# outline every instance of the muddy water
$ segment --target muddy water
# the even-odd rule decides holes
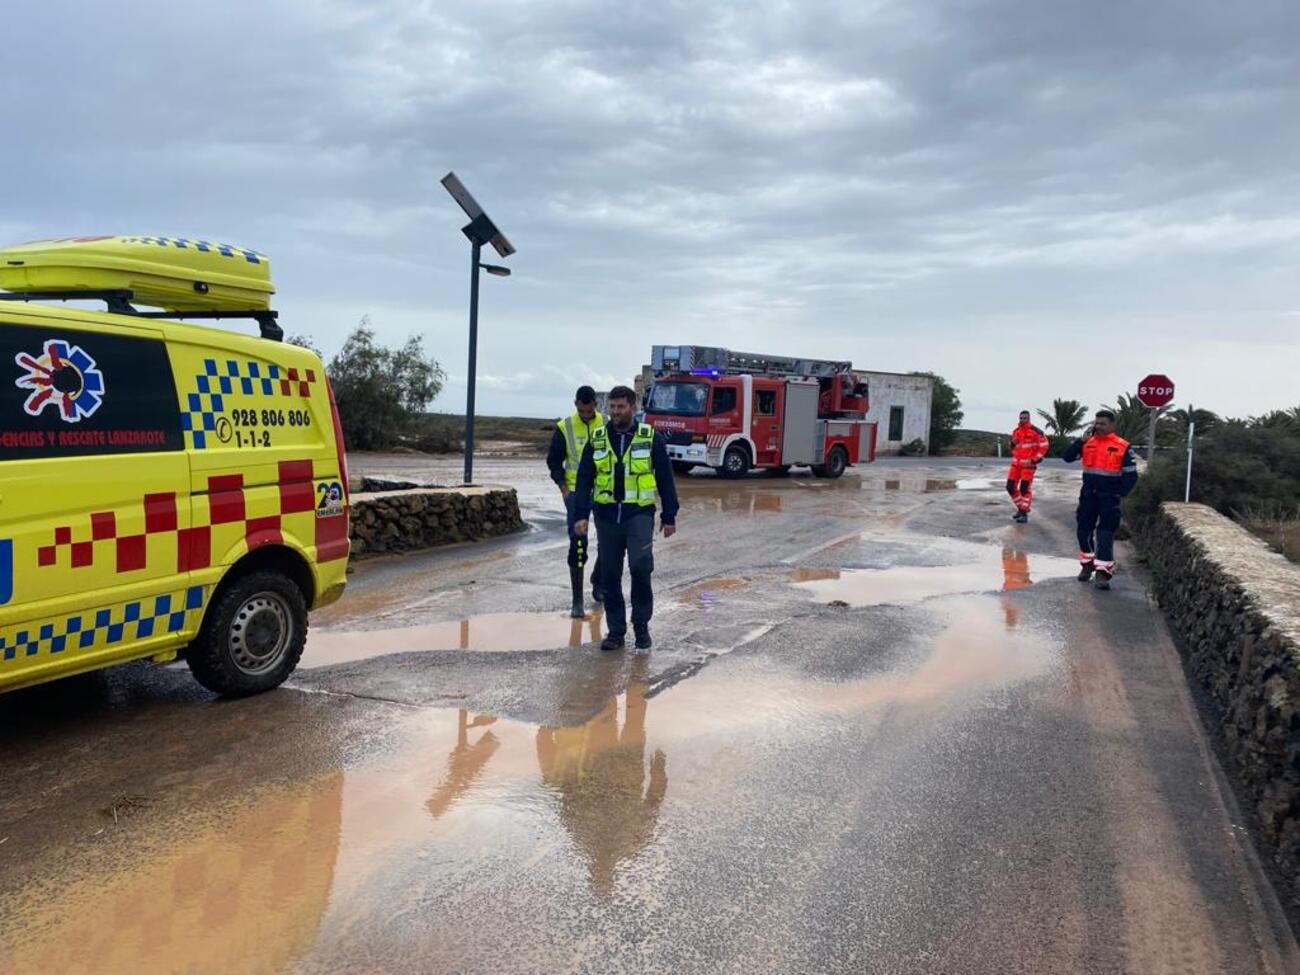
[[[1051,579],[1063,579],[1077,574],[1077,563],[1066,559],[1028,554],[1015,548],[970,547],[966,561],[956,564],[933,566],[902,566],[880,569],[836,569],[797,570],[790,577],[794,585],[811,593],[821,603],[837,602],[859,607],[883,605],[911,606],[939,596],[1018,589]]]
[[[603,639],[601,612],[596,612],[583,619],[573,619],[556,614],[516,613],[484,615],[468,619],[404,628],[350,632],[318,631],[310,633],[300,667],[311,668],[363,660],[394,653],[426,651],[473,651],[496,652],[536,651],[577,647]]]
[[[620,903],[619,917],[688,899],[711,855],[705,823],[730,822],[743,833],[757,829],[767,798],[755,806],[747,797],[758,762],[773,752],[817,758],[838,735],[872,735],[885,723],[927,735],[998,690],[1044,676],[1053,666],[1057,649],[1038,633],[1006,631],[995,598],[970,597],[931,604],[944,625],[927,652],[878,674],[848,681],[816,680],[760,659],[706,669],[698,677],[658,693],[649,660],[639,657],[602,676],[610,690],[584,689],[573,704],[592,716],[572,726],[536,726],[463,710],[423,710],[399,719],[387,756],[246,796],[235,812],[199,834],[163,830],[138,850],[124,848],[110,867],[33,891],[3,909],[30,922],[0,934],[0,972],[253,972],[366,970],[463,971],[469,958],[519,959],[519,951],[543,952],[529,970],[565,970],[580,965],[585,939],[546,937],[580,912]],[[400,945],[401,963],[376,963],[367,954]]]

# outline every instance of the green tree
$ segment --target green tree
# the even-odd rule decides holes
[[[1167,415],[1167,420],[1178,431],[1185,434],[1190,422],[1195,421],[1197,434],[1208,434],[1220,425],[1223,421],[1219,415],[1210,410],[1204,409],[1178,409],[1170,411]]]
[[[1251,418],[1248,423],[1253,427],[1278,430],[1295,433],[1300,433],[1300,407],[1287,410],[1274,410],[1260,416]]]
[[[1087,415],[1088,407],[1076,400],[1054,399],[1051,412],[1040,409],[1037,410],[1038,415],[1042,418],[1051,433],[1059,437],[1068,437],[1081,428]]]
[[[932,372],[917,371],[910,374],[930,378],[932,382],[931,419],[929,435],[929,450],[932,455],[940,453],[942,449],[952,444],[956,438],[956,432],[964,416],[958,390],[952,386],[943,378]]]
[[[426,407],[442,390],[446,376],[437,361],[425,355],[422,337],[413,335],[400,349],[391,349],[378,345],[368,317],[363,317],[327,370],[335,394],[346,444],[351,449],[370,450],[390,447],[416,432],[416,425]]]
[[[315,345],[315,340],[310,336],[299,334],[289,335],[285,340],[285,343],[309,350],[315,353],[317,357],[324,361],[324,356],[320,349]]]
[[[1194,419],[1197,437],[1208,436],[1224,422],[1216,413],[1205,409],[1176,409],[1168,412],[1162,419],[1157,435],[1158,445],[1173,446],[1185,443],[1189,425]]]
[[[1102,407],[1116,414],[1116,433],[1121,437],[1131,442],[1145,444],[1149,434],[1151,418],[1151,410],[1139,402],[1135,395],[1119,394],[1115,405]],[[1169,412],[1169,407],[1159,407],[1156,412],[1157,416],[1158,432],[1160,420]]]

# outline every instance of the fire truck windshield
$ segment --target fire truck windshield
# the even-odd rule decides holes
[[[707,409],[709,385],[702,383],[665,382],[661,380],[654,384],[646,409],[647,413],[680,415],[685,416],[703,416]]]

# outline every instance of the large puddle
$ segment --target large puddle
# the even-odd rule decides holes
[[[772,814],[811,827],[798,790],[777,785],[800,782],[801,770],[834,759],[834,749],[891,728],[891,735],[931,736],[999,691],[1042,677],[1052,668],[1056,649],[1034,630],[1007,630],[995,597],[966,597],[933,604],[943,627],[925,652],[856,679],[814,678],[762,657],[704,671],[661,692],[644,656],[594,674],[560,706],[586,718],[570,726],[527,724],[464,710],[421,710],[399,720],[388,734],[389,748],[360,764],[251,793],[198,829],[151,822],[114,840],[112,854],[92,857],[64,856],[39,873],[41,882],[0,907],[21,922],[0,930],[0,971],[49,975],[77,972],[461,971],[493,957],[504,971],[517,951],[541,952],[520,970],[581,970],[592,917],[616,940],[633,936],[644,913],[692,903],[731,856],[726,841],[750,848]],[[193,801],[229,804],[226,796],[198,797]]]
[[[510,652],[551,650],[577,647],[602,640],[603,615],[598,611],[579,621],[557,614],[515,613],[483,615],[472,618],[413,627],[349,632],[315,631],[310,632],[300,666],[304,668],[320,667],[406,652],[451,651]]]
[[[797,569],[791,575],[792,584],[811,593],[819,602],[844,604],[856,607],[886,605],[909,606],[942,596],[1026,588],[1037,582],[1074,576],[1078,570],[1077,562],[1061,558],[1029,554],[1014,548],[971,547],[971,560],[957,564],[930,566],[899,566],[875,569]]]

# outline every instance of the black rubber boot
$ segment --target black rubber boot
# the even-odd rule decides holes
[[[1101,590],[1107,590],[1111,589],[1111,581],[1113,577],[1112,573],[1102,570],[1097,570],[1095,578],[1095,588]]]
[[[634,626],[635,642],[635,648],[638,650],[647,650],[651,649],[653,645],[648,626]]]
[[[615,636],[611,635],[605,637],[600,646],[601,651],[616,651],[624,649],[625,645],[625,638],[622,636]]]
[[[579,567],[571,567],[570,571],[572,595],[572,601],[571,618],[578,619],[586,617],[583,599],[583,570]]]
[[[1081,563],[1081,568],[1078,577],[1078,581],[1086,583],[1090,581],[1094,572],[1094,562]]]

